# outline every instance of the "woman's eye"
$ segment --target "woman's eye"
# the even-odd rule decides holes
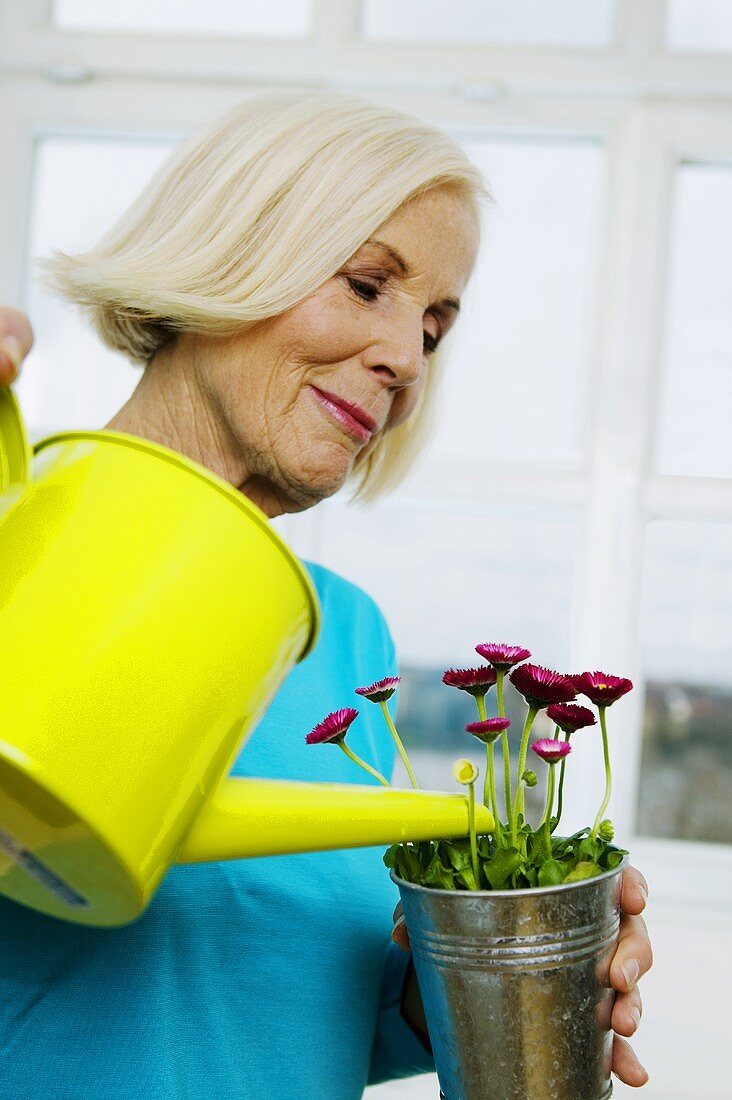
[[[381,288],[349,277],[348,282],[352,290],[361,298],[366,301],[375,301],[379,294]]]
[[[347,282],[354,293],[364,301],[373,302],[377,299],[381,291],[381,287],[352,278],[348,277]],[[425,354],[430,355],[436,350],[440,339],[425,331],[423,338],[423,348]]]

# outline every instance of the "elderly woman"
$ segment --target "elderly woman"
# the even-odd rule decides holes
[[[487,194],[478,172],[448,135],[399,112],[339,94],[274,92],[254,97],[184,142],[107,236],[90,253],[47,260],[46,280],[85,311],[103,341],[145,368],[136,390],[106,427],[162,443],[218,473],[271,517],[312,507],[353,479],[364,497],[397,483],[419,446],[437,373],[435,350],[455,321],[478,248],[480,202]],[[356,1100],[368,1084],[435,1070],[404,927],[389,930],[397,894],[383,867],[380,847],[172,867],[144,915],[129,926],[102,930],[58,921],[0,897],[0,1077],[3,1095],[18,1100],[154,1100],[240,1097],[249,1100]],[[394,649],[384,618],[367,594],[320,566],[307,565],[323,605],[323,631],[314,650],[290,675],[237,759],[231,774],[343,782],[361,782],[344,754],[307,749],[303,736],[327,711],[343,705],[356,686],[396,672]],[[637,979],[652,963],[643,917],[647,886],[631,867],[623,875],[621,935],[610,973],[616,997],[613,1070],[627,1084],[642,1085],[648,1077],[626,1041],[641,1017]],[[33,337],[22,313],[0,312],[0,383],[11,383]],[[351,748],[388,776],[394,761],[392,741],[368,708],[350,734]]]

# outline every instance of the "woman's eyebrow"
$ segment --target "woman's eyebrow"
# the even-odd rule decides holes
[[[398,267],[402,275],[406,278],[410,277],[412,271],[409,265],[401,253],[395,248],[387,243],[375,238],[368,238],[365,244],[371,244],[377,246],[387,253]],[[445,307],[453,309],[456,313],[460,311],[460,300],[453,298],[447,298],[433,304],[436,307]]]

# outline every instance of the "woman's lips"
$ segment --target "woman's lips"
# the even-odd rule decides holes
[[[364,410],[340,397],[321,390],[311,384],[309,387],[321,406],[328,410],[340,425],[361,441],[366,442],[370,439],[377,427],[376,423]]]

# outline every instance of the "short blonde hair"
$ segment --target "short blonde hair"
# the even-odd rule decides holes
[[[400,111],[338,92],[276,90],[254,95],[219,118],[193,131],[173,152],[130,207],[92,250],[75,256],[59,252],[40,262],[43,284],[81,307],[105,345],[144,366],[181,332],[229,337],[293,307],[324,284],[403,203],[427,190],[445,186],[458,189],[479,217],[479,201],[491,198],[482,177],[458,144],[446,133]],[[437,352],[419,405],[411,417],[359,455],[352,474],[360,499],[372,499],[397,485],[422,447],[440,370]]]

